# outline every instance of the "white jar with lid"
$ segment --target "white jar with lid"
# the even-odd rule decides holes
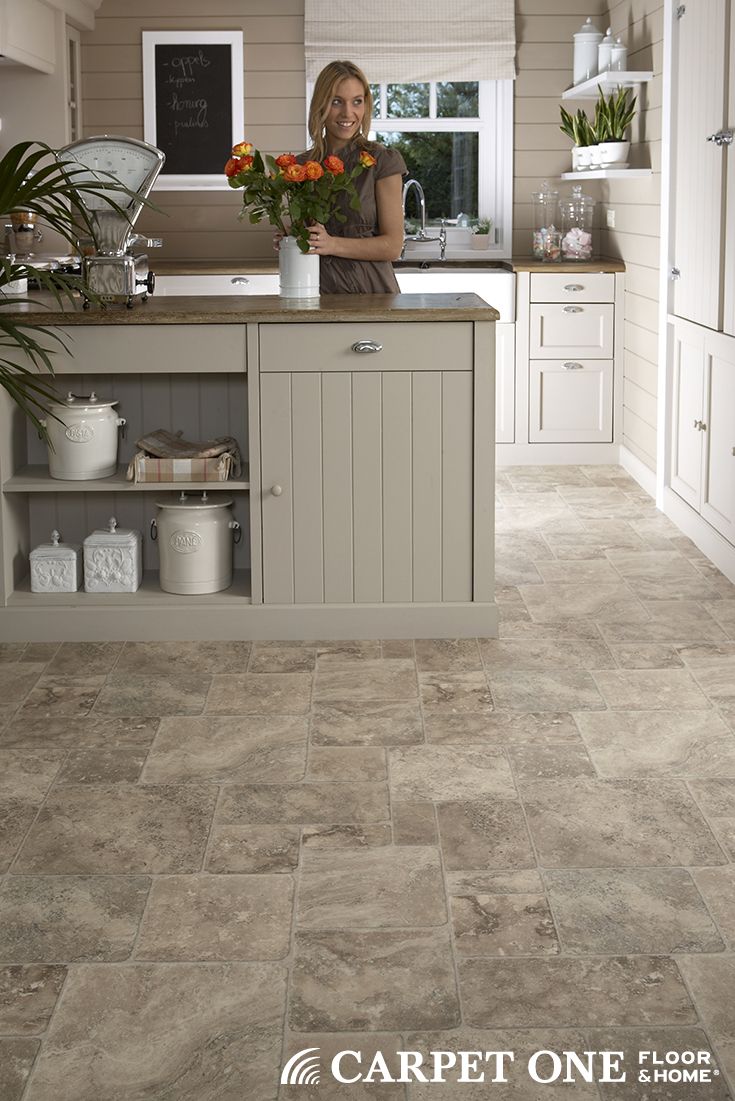
[[[157,517],[151,521],[151,537],[158,540],[160,568],[159,584],[163,591],[180,594],[197,594],[217,592],[227,588],[232,584],[233,562],[233,542],[239,542],[241,535],[240,524],[234,520],[232,512],[233,499],[214,497],[210,499],[206,491],[199,496],[190,496],[183,492],[177,497],[156,502],[159,511]]]
[[[611,69],[612,61],[612,52],[614,44],[611,27],[607,27],[605,35],[598,44],[598,58],[597,69],[598,73],[605,73]]]
[[[627,71],[627,47],[623,44],[622,39],[619,35],[614,41],[611,52],[611,63],[610,67],[612,71],[619,72],[623,72]]]
[[[41,544],[30,552],[30,567],[31,593],[76,593],[80,587],[82,575],[81,548],[79,544],[62,544],[60,533],[56,530],[52,530],[50,544]]]
[[[142,582],[142,532],[131,529],[118,529],[116,517],[111,517],[108,523],[108,528],[95,530],[84,539],[84,587],[86,592],[97,593],[135,593]]]
[[[578,84],[597,74],[598,52],[598,45],[602,38],[602,34],[592,22],[589,16],[579,31],[573,35],[574,45],[573,76],[573,84]]]
[[[69,392],[65,400],[50,404],[51,417],[40,421],[47,432],[49,443],[49,472],[51,477],[63,480],[84,480],[109,477],[117,471],[118,429],[126,424],[125,419],[118,417],[114,408],[119,402],[99,400],[94,392],[88,395],[77,396]]]

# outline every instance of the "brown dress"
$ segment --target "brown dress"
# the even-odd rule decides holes
[[[352,210],[349,206],[349,197],[343,193],[340,197],[340,208],[347,220],[342,222],[333,217],[326,223],[327,232],[333,236],[355,238],[376,237],[379,233],[375,186],[376,180],[392,175],[406,175],[407,170],[403,157],[397,151],[372,141],[359,145],[353,143],[338,154],[348,172],[356,165],[363,148],[376,158],[376,164],[359,175],[354,182],[360,201],[360,210]],[[391,261],[365,261],[328,255],[320,257],[320,293],[400,293]]]

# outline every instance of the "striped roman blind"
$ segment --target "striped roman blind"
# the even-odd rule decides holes
[[[456,81],[510,79],[515,77],[515,25],[514,0],[369,0],[357,5],[354,0],[305,0],[305,51],[307,79],[312,81],[329,61],[347,59],[361,66],[370,82]]]

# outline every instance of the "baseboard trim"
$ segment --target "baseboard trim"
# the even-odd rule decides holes
[[[735,547],[726,540],[671,489],[667,487],[664,491],[663,500],[663,513],[676,524],[729,580],[735,583]]]
[[[496,467],[519,465],[600,465],[619,464],[619,444],[581,443],[537,443],[533,444],[523,443],[497,443],[495,449]]]
[[[632,452],[622,444],[620,448],[619,463],[655,501],[657,488],[656,473],[648,467]]]

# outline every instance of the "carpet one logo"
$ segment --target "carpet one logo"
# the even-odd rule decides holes
[[[288,1060],[281,1074],[280,1083],[286,1085],[312,1085],[320,1083],[321,1068],[320,1051],[319,1047],[311,1047],[298,1052]]]
[[[596,1083],[613,1084],[635,1081],[640,1083],[699,1084],[713,1081],[719,1074],[709,1051],[686,1050],[650,1051],[639,1050],[630,1053],[629,1069],[625,1069],[626,1052],[620,1051],[555,1051],[543,1049],[517,1060],[514,1051],[392,1051],[385,1054],[379,1050],[365,1055],[359,1050],[346,1049],[338,1052],[323,1067],[320,1047],[309,1047],[296,1052],[284,1066],[280,1079],[282,1085],[307,1087],[318,1085],[323,1076],[344,1085],[359,1083],[406,1083],[505,1084],[523,1075],[541,1085],[556,1083]]]

